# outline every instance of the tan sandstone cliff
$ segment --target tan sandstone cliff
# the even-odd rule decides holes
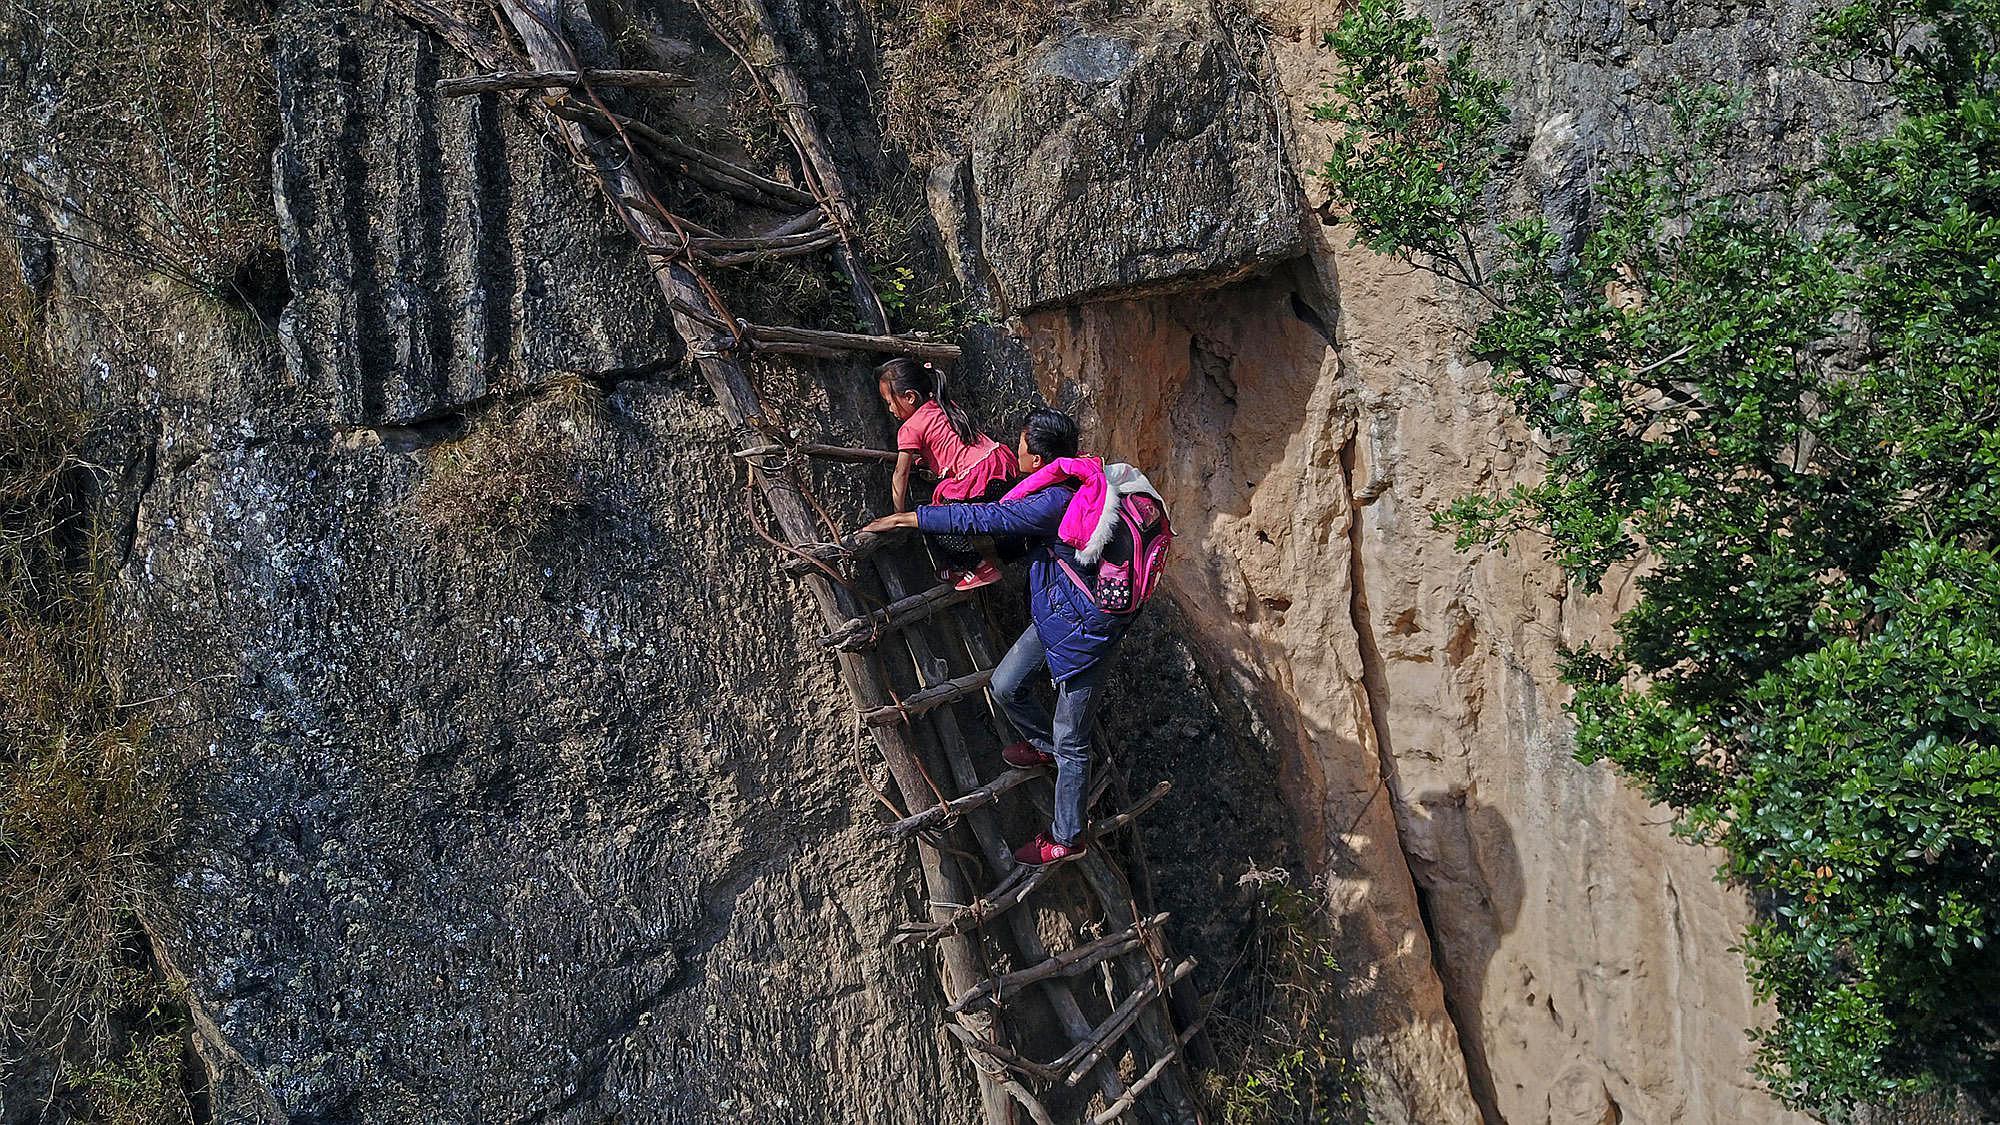
[[[1534,444],[1462,355],[1470,308],[1431,276],[1357,248],[1314,215],[1325,195],[1311,174],[1329,150],[1328,127],[1312,117],[1334,63],[1319,45],[1340,4],[1275,0],[1232,35],[1272,75],[1288,161],[1304,193],[1303,256],[1218,287],[1161,295],[1072,301],[1028,311],[1022,321],[1038,385],[1051,398],[1083,401],[1098,448],[1146,467],[1165,490],[1181,536],[1171,590],[1201,649],[1250,689],[1285,750],[1280,781],[1306,855],[1331,886],[1350,976],[1349,1017],[1377,1121],[1543,1124],[1794,1122],[1750,1079],[1747,1029],[1761,1019],[1731,948],[1749,911],[1742,895],[1713,881],[1715,857],[1672,838],[1665,809],[1650,807],[1604,767],[1574,761],[1555,674],[1559,647],[1605,637],[1620,592],[1586,600],[1525,540],[1506,556],[1461,554],[1430,515],[1459,495],[1501,489],[1536,472]],[[1560,180],[1588,157],[1566,97],[1592,90],[1559,65],[1570,89],[1515,72],[1517,118],[1534,141],[1523,176]],[[1753,39],[1770,30],[1749,20],[1716,33]]]

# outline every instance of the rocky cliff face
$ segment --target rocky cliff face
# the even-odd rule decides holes
[[[282,6],[271,63],[279,112],[272,196],[288,283],[276,319],[184,302],[152,303],[145,333],[106,294],[146,298],[158,287],[78,248],[51,279],[69,360],[150,421],[115,499],[133,514],[118,599],[163,730],[189,748],[185,841],[152,941],[188,984],[218,1120],[971,1120],[971,1085],[936,1033],[931,969],[888,939],[919,898],[906,857],[867,838],[874,814],[834,676],[749,524],[720,418],[680,361],[642,264],[560,154],[491,99],[439,100],[431,84],[464,64],[382,11],[304,0]],[[967,374],[993,419],[1032,388],[1085,409],[1098,448],[1153,471],[1181,530],[1170,607],[1141,639],[1119,688],[1136,779],[1180,782],[1153,845],[1179,943],[1204,957],[1210,987],[1243,936],[1231,884],[1250,861],[1299,863],[1331,889],[1346,977],[1343,1014],[1377,1122],[1783,1122],[1744,1074],[1755,1011],[1729,949],[1746,906],[1610,776],[1571,761],[1552,674],[1557,646],[1601,635],[1612,604],[1582,604],[1532,552],[1468,559],[1428,525],[1434,506],[1534,471],[1534,449],[1455,351],[1468,310],[1423,276],[1349,248],[1311,212],[1324,134],[1309,112],[1331,65],[1316,45],[1338,4],[1263,0],[1247,12],[1162,0],[1050,24],[986,74],[921,186],[882,150],[868,94],[894,29],[843,6],[775,5],[839,145],[872,190],[926,204],[967,302],[1013,327],[976,329]],[[1760,152],[1809,142],[1824,95],[1773,68],[1797,37],[1798,11],[1500,8],[1469,1],[1433,13],[1515,83],[1523,197],[1570,210],[1599,160],[1657,125],[1650,98],[1674,75],[1721,78],[1752,90]],[[562,505],[517,539],[469,543],[421,518],[426,486],[489,434],[561,449]],[[730,58],[677,6],[632,6],[623,47],[703,79],[677,109],[686,128],[727,138],[738,85]],[[886,441],[861,379],[847,390],[795,387],[802,414],[834,441]],[[847,519],[882,491],[828,479]]]
[[[801,1120],[967,1120],[973,1086],[939,1046],[924,962],[889,945],[895,924],[918,913],[911,868],[897,850],[864,838],[874,800],[858,782],[843,692],[747,521],[728,434],[705,391],[681,372],[658,293],[630,241],[533,127],[488,99],[439,100],[431,85],[464,65],[384,12],[299,3],[282,14],[273,62],[282,129],[271,165],[291,297],[276,324],[177,300],[157,334],[91,311],[131,281],[80,252],[55,300],[75,316],[76,361],[143,400],[155,422],[120,591],[145,696],[166,695],[161,726],[189,748],[184,841],[153,936],[158,951],[188,981],[219,1121],[714,1120],[795,1112]],[[425,490],[481,432],[525,442],[548,425],[579,499],[521,541],[471,544],[418,518]],[[584,410],[563,410],[551,382],[583,380]],[[857,402],[820,403],[843,425],[865,417]]]

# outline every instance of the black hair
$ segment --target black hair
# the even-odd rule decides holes
[[[1075,419],[1066,413],[1048,407],[1030,411],[1021,429],[1029,452],[1044,459],[1075,456],[1079,449],[1079,430]]]
[[[898,357],[883,364],[877,369],[878,381],[887,382],[894,393],[914,393],[923,398],[936,400],[952,428],[963,443],[974,444],[979,440],[979,432],[967,411],[949,396],[945,372],[928,361],[921,362],[911,357]]]

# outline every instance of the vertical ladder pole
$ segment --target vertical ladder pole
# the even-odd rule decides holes
[[[654,256],[651,268],[668,301],[676,329],[695,357],[732,427],[742,430],[759,412],[755,392],[739,363],[699,344],[709,336],[709,328],[684,310],[712,308],[698,281],[682,262]],[[672,235],[644,204],[647,193],[631,166],[580,122],[552,118],[547,125],[589,157],[605,194],[640,238],[658,245],[670,244]],[[537,0],[500,0],[500,8],[523,42],[536,69],[572,70],[573,48],[555,31],[561,13],[543,8]],[[898,727],[875,726],[875,738],[906,801],[914,810],[935,802],[907,739]],[[795,491],[751,467],[786,537],[796,544],[816,540],[813,517]],[[969,941],[956,937],[939,942],[945,985],[955,995],[981,979]],[[926,885],[932,901],[964,901],[966,888],[936,849],[920,841],[919,852]],[[860,653],[842,653],[840,663],[844,681],[857,703],[880,705],[886,693]],[[976,1066],[984,1114],[990,1125],[1011,1125],[1013,1100],[1002,1083]],[[808,581],[827,627],[837,627],[852,615],[841,606],[837,590],[821,576]]]
[[[873,333],[886,334],[890,330],[887,316],[863,264],[858,260],[849,241],[858,218],[842,175],[812,114],[810,93],[777,40],[776,24],[764,0],[738,0],[752,19],[751,31],[768,59],[765,69],[770,79],[784,131],[798,153],[805,174],[842,240],[835,250],[836,259],[849,284],[858,319]]]

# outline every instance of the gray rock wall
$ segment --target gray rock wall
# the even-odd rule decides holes
[[[1008,74],[997,76],[978,112],[975,133],[965,140],[969,210],[976,213],[980,264],[962,263],[961,274],[998,284],[993,298],[1002,311],[1015,312],[1142,291],[1200,286],[1295,254],[1300,251],[1295,188],[1280,145],[1278,117],[1252,61],[1241,56],[1217,20],[1156,5],[1139,17],[1061,32],[1027,53]]]
[[[275,64],[284,131],[272,164],[292,298],[274,331],[187,305],[174,314],[181,339],[169,364],[107,320],[78,324],[82,363],[104,358],[122,381],[145,359],[159,429],[121,585],[147,694],[169,694],[167,727],[190,748],[186,831],[155,940],[189,985],[222,1121],[969,1120],[972,1084],[936,1039],[931,969],[887,940],[921,906],[906,855],[864,835],[877,816],[856,768],[844,694],[807,628],[812,622],[743,517],[741,483],[714,403],[679,367],[658,296],[637,255],[562,154],[491,98],[438,102],[429,84],[464,67],[388,14],[300,4],[282,18]],[[415,498],[472,432],[524,412],[558,429],[583,499],[525,542],[500,547],[416,520]],[[560,415],[535,390],[562,374],[585,374],[601,396],[597,417]],[[855,401],[818,401],[836,437],[865,416]]]

